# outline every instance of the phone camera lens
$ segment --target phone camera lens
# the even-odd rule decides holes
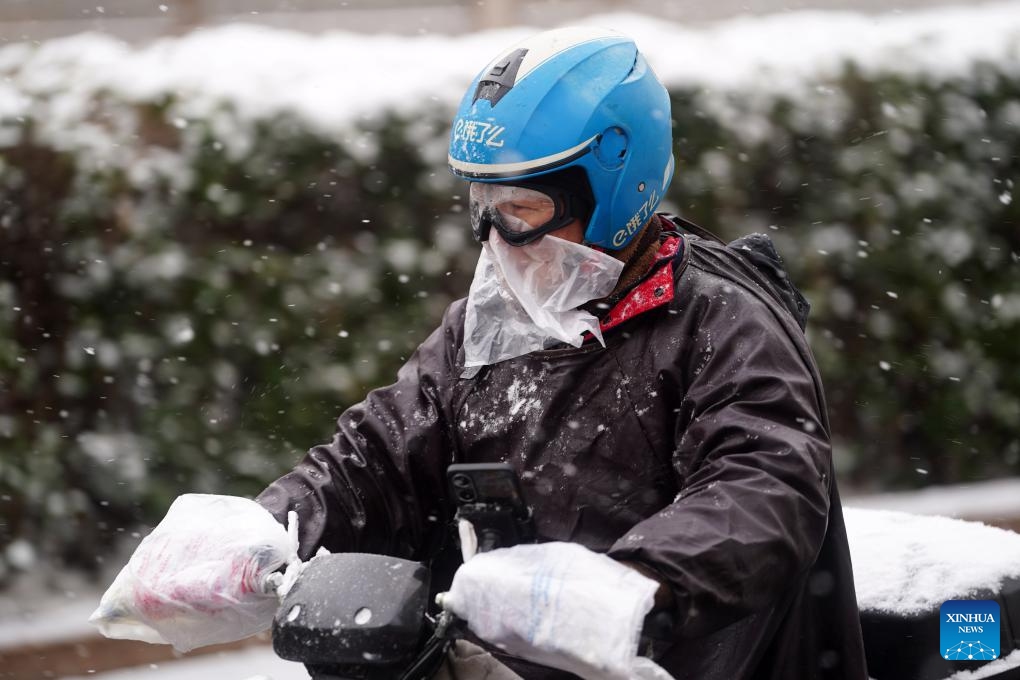
[[[472,489],[468,488],[461,488],[457,490],[457,497],[459,501],[463,502],[468,503],[472,502],[476,500],[476,494]]]
[[[462,489],[467,489],[471,487],[471,481],[469,476],[462,474],[455,474],[452,478],[452,484],[456,487]]]

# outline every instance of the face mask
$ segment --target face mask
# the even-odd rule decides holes
[[[598,320],[594,315],[576,308],[586,302],[607,296],[615,288],[624,264],[611,256],[588,247],[548,235],[525,246],[511,247],[494,231],[484,243],[467,300],[464,347],[466,355],[466,375],[475,373],[478,367],[492,364],[564,343],[577,347],[583,343],[583,333],[589,332],[605,347]]]

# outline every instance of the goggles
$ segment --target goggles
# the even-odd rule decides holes
[[[570,194],[561,187],[532,183],[517,185],[471,182],[469,190],[469,213],[474,236],[477,241],[483,242],[488,240],[490,231],[493,227],[507,243],[514,246],[525,246],[546,234],[561,228],[582,216]]]

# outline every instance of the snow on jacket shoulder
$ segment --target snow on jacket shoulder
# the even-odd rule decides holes
[[[380,552],[433,561],[435,588],[445,588],[456,566],[455,550],[446,540],[445,466],[453,462],[509,462],[519,471],[541,540],[572,541],[652,568],[673,588],[677,625],[659,660],[676,678],[735,680],[746,678],[865,678],[864,657],[842,512],[833,476],[824,399],[810,350],[796,321],[768,292],[768,282],[734,250],[701,239],[669,237],[647,279],[604,318],[606,349],[595,343],[535,353],[486,367],[469,379],[461,378],[464,301],[452,304],[440,325],[399,372],[396,384],[374,391],[340,417],[332,443],[313,448],[294,470],[272,484],[258,500],[281,519],[292,508],[302,517],[302,552],[307,555],[323,544],[331,550]],[[570,675],[508,661],[524,678],[566,678]]]

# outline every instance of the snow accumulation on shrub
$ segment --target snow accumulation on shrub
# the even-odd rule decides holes
[[[181,491],[252,494],[311,445],[331,437],[333,418],[370,388],[388,382],[454,298],[465,294],[476,257],[463,209],[463,188],[445,168],[448,126],[457,99],[494,49],[536,31],[528,26],[452,38],[301,34],[248,26],[226,26],[134,47],[98,34],[0,47],[0,448],[0,581],[39,562],[96,566],[110,541],[158,518]],[[875,16],[814,12],[743,18],[696,30],[628,13],[589,19],[632,35],[672,92],[678,167],[665,205],[731,238],[752,231],[769,231],[814,307],[808,331],[827,385],[839,473],[850,483],[877,488],[963,481],[1020,471],[1020,342],[1020,201],[1014,200],[1020,157],[1020,4],[1009,3]]]
[[[18,44],[0,50],[0,70],[18,75],[0,86],[0,111],[7,117],[32,115],[35,99],[56,96],[65,102],[49,114],[79,115],[94,94],[107,91],[127,101],[150,102],[171,94],[180,101],[175,112],[184,118],[208,118],[226,104],[253,121],[286,112],[299,114],[303,122],[326,134],[343,134],[351,123],[389,109],[411,115],[430,102],[453,105],[494,47],[519,40],[540,28],[521,27],[460,36],[373,36],[336,32],[317,36],[247,25],[203,29],[137,49],[100,34],[85,34],[36,45]],[[895,73],[941,78],[966,75],[975,61],[1017,61],[1016,39],[1020,26],[1016,3],[1006,3],[869,16],[845,12],[800,12],[727,21],[709,28],[692,29],[637,14],[600,15],[586,19],[583,23],[612,27],[634,38],[667,86],[695,86],[726,90],[746,88],[776,90],[838,76],[847,60],[869,73]]]

